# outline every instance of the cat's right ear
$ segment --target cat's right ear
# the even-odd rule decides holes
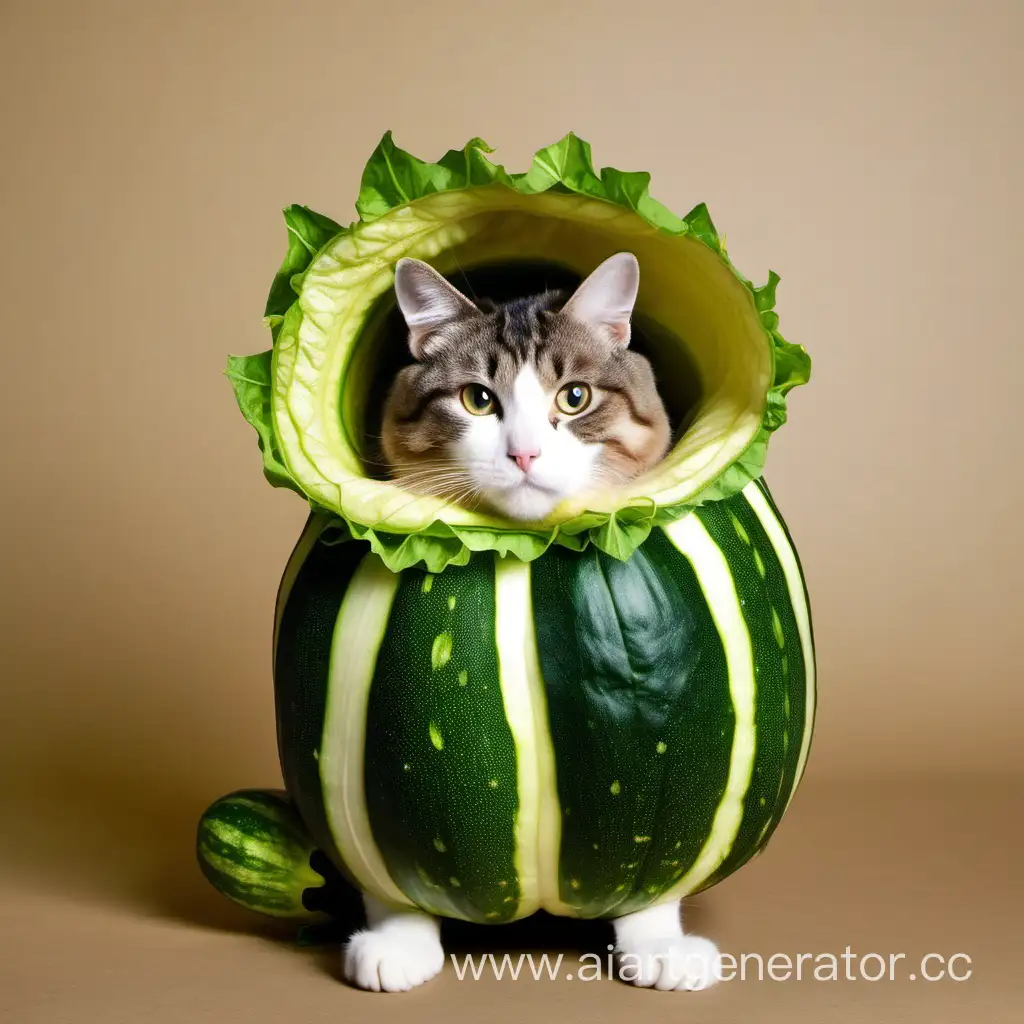
[[[639,265],[635,256],[628,252],[621,252],[608,258],[593,271],[570,298],[563,308],[564,313],[604,333],[613,343],[625,347],[630,341],[630,320],[638,292],[639,282]]]
[[[395,270],[395,290],[398,304],[409,330],[409,347],[414,358],[419,359],[426,354],[425,343],[429,337],[447,324],[480,314],[480,310],[452,285],[426,263],[412,258],[402,258],[397,262]]]

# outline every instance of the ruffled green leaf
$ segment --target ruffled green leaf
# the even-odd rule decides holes
[[[270,408],[272,372],[272,351],[267,351],[256,355],[246,356],[229,356],[225,373],[233,387],[237,403],[244,417],[256,429],[263,458],[264,474],[272,485],[291,489],[303,495],[303,490],[287,469],[281,456],[273,426]]]
[[[372,221],[399,205],[438,192],[503,182],[511,184],[511,180],[503,168],[490,162],[485,155],[493,151],[482,139],[474,138],[461,150],[451,150],[437,163],[422,161],[396,146],[389,131],[384,136],[367,163],[363,173],[356,207],[362,222]]]
[[[776,302],[776,290],[781,277],[770,269],[768,282],[760,287],[751,289],[754,296],[756,309],[763,314],[773,310]]]
[[[687,224],[692,235],[717,252],[722,253],[722,247],[720,238],[705,203],[700,203],[689,212],[685,218]]]
[[[648,518],[633,522],[626,521],[618,515],[611,515],[603,525],[592,530],[590,539],[598,548],[611,556],[625,561],[648,536],[653,525],[652,519]]]
[[[270,289],[264,312],[275,338],[280,321],[272,318],[282,317],[295,300],[298,293],[292,282],[308,267],[314,256],[325,244],[342,232],[343,228],[331,219],[304,206],[292,205],[283,211],[288,233],[288,250]]]
[[[775,388],[780,396],[789,391],[792,387],[807,383],[810,378],[810,360],[803,347],[786,341],[775,329],[772,333],[775,347],[775,367],[774,382]]]
[[[447,188],[457,189],[489,185],[498,182],[512,186],[511,178],[502,166],[491,162],[487,156],[494,150],[480,138],[473,138],[460,150],[450,150],[440,159],[439,164],[451,174]]]
[[[536,152],[531,169],[522,175],[514,176],[515,186],[524,193],[537,193],[553,188],[560,188],[608,201],[635,211],[651,224],[669,233],[680,234],[688,230],[687,223],[649,195],[650,174],[646,172],[627,172],[612,168],[604,168],[599,173],[594,170],[590,145],[570,132],[557,143]]]
[[[402,535],[378,531],[372,528],[345,520],[352,537],[368,542],[371,548],[384,562],[391,571],[398,572],[418,564],[422,565],[430,572],[439,572],[448,565],[465,565],[471,556],[471,550],[455,535],[440,536],[417,533]]]
[[[650,174],[646,172],[625,172],[612,168],[604,168],[600,174],[605,193],[602,197],[621,206],[630,207],[651,224],[670,234],[682,234],[691,230],[686,222],[649,195]]]
[[[593,167],[590,145],[570,132],[557,143],[537,151],[530,169],[523,175],[516,178],[516,188],[525,193],[537,193],[556,187],[584,194],[603,197],[603,186]]]

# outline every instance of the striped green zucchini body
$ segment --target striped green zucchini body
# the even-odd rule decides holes
[[[314,919],[316,902],[309,895],[324,887],[326,878],[311,867],[310,861],[317,851],[314,842],[285,794],[279,791],[243,790],[221,798],[208,808],[200,820],[197,837],[197,857],[204,875],[218,891],[245,907],[271,916],[296,919]]]
[[[737,869],[765,846],[788,806],[807,760],[815,707],[813,639],[806,591],[794,546],[763,482],[757,480],[733,497],[703,506],[679,521],[655,530],[626,562],[591,547],[579,553],[557,547],[530,563],[483,552],[434,576],[414,567],[394,574],[361,542],[330,543],[324,519],[311,518],[281,581],[275,630],[275,678],[280,752],[287,790],[317,845],[358,888],[396,906],[413,905],[442,916],[499,924],[538,910],[579,917],[614,917],[707,888]]]

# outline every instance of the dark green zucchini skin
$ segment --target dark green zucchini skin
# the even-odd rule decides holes
[[[581,915],[595,916],[635,909],[671,886],[698,853],[725,788],[734,724],[724,652],[693,569],[659,530],[624,563],[593,549],[580,553],[553,551],[534,570],[533,587],[540,661],[544,677],[562,810],[562,851],[559,881],[562,900]]]
[[[391,575],[362,542],[331,543],[325,521],[312,517],[284,576],[275,623],[275,681],[280,755],[288,794],[313,843],[359,888],[395,905],[413,905],[441,916],[499,924],[541,909],[573,917],[614,917],[712,886],[763,849],[789,804],[806,764],[815,703],[813,640],[804,580],[788,532],[764,484],[758,480],[730,499],[702,506],[679,522],[655,530],[627,561],[619,561],[591,547],[580,553],[557,547],[528,564],[483,552],[434,576],[415,568]]]

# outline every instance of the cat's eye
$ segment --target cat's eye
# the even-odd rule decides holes
[[[573,382],[562,388],[556,396],[556,407],[563,413],[567,415],[576,415],[584,411],[590,404],[592,397],[592,390],[587,384],[579,382]]]
[[[493,414],[496,410],[496,403],[493,395],[488,389],[479,384],[468,384],[461,389],[461,399],[464,406],[472,415],[482,416]]]

